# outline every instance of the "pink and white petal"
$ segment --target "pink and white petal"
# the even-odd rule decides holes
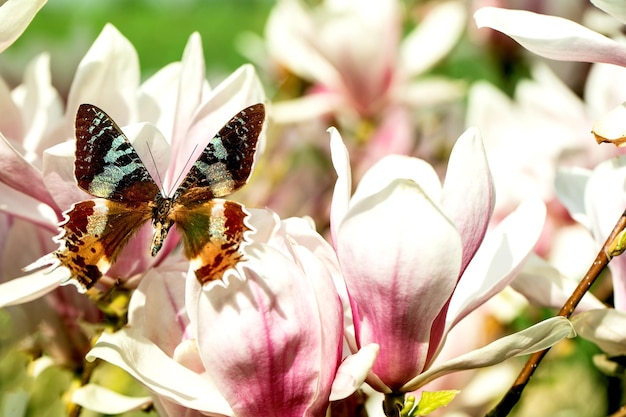
[[[619,310],[603,308],[584,312],[571,317],[571,321],[575,329],[579,336],[593,342],[606,353],[611,356],[624,355],[626,352],[626,334],[624,331],[626,324],[626,312]]]
[[[4,136],[0,132],[0,165],[2,168],[0,171],[0,181],[8,186],[58,210],[58,207],[44,184],[41,173],[20,155]]]
[[[167,173],[170,182],[164,181],[164,186],[175,185],[173,182],[187,165],[189,160],[196,160],[202,152],[209,141],[233,116],[248,106],[265,101],[265,94],[257,74],[253,66],[247,64],[242,66],[218,85],[204,98],[203,103],[194,116],[184,141],[181,140],[180,147],[174,151],[172,158],[173,163]],[[264,134],[262,133],[257,146],[257,155],[262,151],[264,144]]]
[[[459,274],[462,251],[461,239],[454,226],[415,182],[407,179],[397,179],[379,192],[364,199],[353,205],[339,229],[337,251],[352,302],[355,325],[360,344],[378,343],[382,349],[372,370],[390,388],[398,388],[414,375],[421,373],[426,360],[432,323],[448,300],[455,286]]]
[[[40,270],[22,277],[13,279],[4,283],[0,284],[0,307],[21,304],[37,299],[59,287],[62,283],[68,279],[69,275],[68,271],[63,268],[58,268],[52,271],[46,269]]]
[[[182,68],[182,62],[174,62],[164,66],[142,83],[139,89],[138,98],[138,120],[154,123],[161,132],[162,132],[169,142],[171,141],[174,123],[174,117],[177,101],[179,84]]]
[[[332,127],[327,130],[330,134],[330,145],[332,162],[338,177],[335,186],[333,194],[330,217],[330,225],[332,238],[334,247],[337,248],[337,238],[340,225],[347,213],[349,208],[351,191],[352,184],[349,154],[340,134],[336,128]]]
[[[11,218],[9,229],[2,234],[3,238],[0,242],[0,276],[7,280],[24,275],[23,267],[44,255],[52,252],[58,248],[58,244],[53,241],[53,237],[57,235],[58,231],[56,227],[50,227],[57,222],[44,224],[40,223],[34,223],[29,220],[22,220],[18,218]],[[30,209],[37,207],[36,202]],[[48,207],[44,205],[39,205],[45,208]],[[24,211],[30,210],[25,208]]]
[[[39,55],[29,63],[24,75],[24,82],[13,91],[13,96],[20,106],[24,124],[27,128],[22,142],[25,150],[25,158],[30,161],[36,161],[45,149],[56,144],[60,138],[53,137],[49,134],[62,118],[64,109],[59,94],[51,84],[50,57],[47,52]]]
[[[428,75],[430,76],[423,76],[418,79],[405,84],[400,85],[396,84],[393,88],[391,100],[401,103],[405,103],[410,107],[428,107],[444,105],[453,102],[457,102],[463,100],[466,94],[468,87],[466,83],[462,81],[454,80],[440,76]]]
[[[0,119],[0,133],[5,137],[11,140],[14,146],[20,146],[26,128],[23,124],[22,115],[20,110],[15,102],[12,92],[4,80],[0,77],[0,111],[3,116]]]
[[[139,86],[140,75],[138,58],[137,53],[132,44],[111,24],[106,24],[102,31],[79,64],[70,89],[67,103],[65,129],[60,136],[73,137],[73,130],[75,114],[80,104],[85,103],[94,104],[101,108],[115,120],[118,125],[123,126],[135,121],[137,116],[136,101],[136,93]]]
[[[177,268],[169,271],[164,268],[151,269],[143,276],[137,289],[134,293],[129,306],[129,325],[134,328],[141,329],[142,335],[155,344],[169,356],[173,357],[175,352],[182,340],[186,339],[187,329],[189,323],[185,308],[185,283],[188,265],[186,263]]]
[[[379,346],[376,344],[370,344],[365,346],[355,353],[345,358],[337,370],[335,377],[333,381],[332,388],[329,400],[334,401],[343,399],[354,393],[362,385],[371,369],[379,351]]]
[[[0,8],[0,53],[8,48],[24,31],[30,23],[36,14],[46,2],[46,0],[7,0]]]
[[[69,209],[71,205],[79,201],[89,199],[93,197],[78,187],[74,175],[75,145],[75,141],[65,141],[49,148],[44,151],[42,159],[42,169],[43,181],[48,192],[53,196],[54,202],[54,207],[59,207],[58,211],[64,211]]]
[[[252,415],[267,414],[270,409],[274,415],[316,415],[325,409],[330,391],[330,382],[320,375],[320,365],[336,369],[340,360],[341,330],[322,328],[320,313],[329,314],[334,310],[337,324],[342,314],[337,296],[318,300],[313,285],[333,286],[331,279],[317,274],[310,278],[292,261],[269,245],[251,244],[248,248],[249,261],[244,264],[246,280],[232,279],[225,285],[211,285],[198,298],[198,344],[203,362],[230,403],[236,415]],[[334,355],[329,355],[328,344],[334,345]],[[324,283],[315,283],[316,278]]]
[[[468,314],[504,288],[512,281],[526,259],[531,253],[541,234],[545,220],[546,212],[545,204],[540,199],[528,199],[486,235],[484,241],[467,267],[459,281],[451,299],[446,319],[447,331]]]
[[[319,29],[315,24],[308,11],[304,10],[300,2],[291,0],[284,0],[277,3],[270,14],[266,25],[265,36],[267,40],[269,53],[277,61],[299,76],[307,80],[329,86],[336,90],[341,90],[341,77],[337,70],[320,51],[318,44],[317,33]]]
[[[466,8],[461,2],[452,1],[436,4],[428,13],[415,29],[406,37],[402,43],[400,54],[400,66],[406,77],[409,78],[425,72],[432,67],[441,59],[446,56],[458,41],[465,28],[466,22]]]
[[[499,339],[481,348],[455,358],[424,372],[409,382],[401,390],[405,392],[413,391],[433,380],[447,374],[464,370],[475,369],[498,364],[512,357],[526,355],[543,350],[566,338],[576,337],[576,333],[572,324],[568,319],[559,316],[545,320],[526,329]]]
[[[350,201],[350,205],[353,206],[366,199],[380,192],[389,185],[389,183],[397,179],[406,179],[411,181],[418,185],[420,189],[432,203],[439,205],[441,200],[442,189],[440,180],[434,168],[426,161],[416,158],[403,155],[388,155],[382,159],[368,170],[361,179]]]
[[[73,391],[72,396],[72,402],[81,406],[86,409],[105,414],[119,414],[130,411],[136,410],[140,410],[152,403],[152,397],[132,397],[120,394],[102,386],[94,384],[87,384]]]
[[[21,219],[45,229],[56,234],[57,228],[56,226],[60,219],[55,211],[47,205],[42,203],[37,200],[18,191],[4,184],[0,183],[0,195],[2,195],[2,200],[0,203],[0,211],[16,218]]]
[[[617,0],[590,0],[593,5],[619,20],[622,24],[626,23],[626,5],[623,1]]]
[[[578,282],[563,275],[555,268],[547,262],[535,255],[531,256],[515,279],[510,284],[511,288],[524,295],[533,305],[554,308],[561,308],[578,285]],[[587,292],[577,307],[577,312],[585,311],[594,309],[603,308],[605,305],[592,294]]]
[[[463,243],[463,258],[461,274],[468,264],[483,241],[493,210],[495,202],[495,192],[489,167],[480,133],[477,128],[470,128],[459,137],[450,154],[441,200],[442,209],[450,220],[455,224],[461,236]]]
[[[200,375],[184,367],[165,354],[159,347],[134,331],[122,330],[115,333],[103,333],[94,346],[86,355],[87,361],[93,361],[97,358],[102,359],[123,369],[156,394],[164,397],[186,407],[203,411],[227,415],[231,415],[232,411],[225,400],[217,391],[207,375]]]
[[[531,52],[550,59],[568,61],[591,62],[603,62],[622,66],[626,66],[626,46],[612,40],[572,21],[558,17],[543,15],[521,10],[510,10],[491,7],[484,7],[475,12],[474,17],[478,28],[489,27],[499,31],[511,37]]]
[[[345,101],[340,95],[328,90],[317,92],[292,99],[272,103],[271,112],[272,121],[279,124],[299,123],[318,119],[322,117],[337,111],[346,111]]]

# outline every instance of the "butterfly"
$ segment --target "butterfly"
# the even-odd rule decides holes
[[[81,104],[77,112],[75,124],[76,144],[75,176],[79,187],[96,198],[75,203],[65,214],[65,220],[60,226],[62,231],[54,240],[61,245],[53,254],[57,263],[67,268],[82,290],[89,289],[107,272],[131,237],[148,221],[152,222],[154,235],[151,245],[152,257],[159,252],[171,227],[175,224],[182,238],[185,254],[191,264],[200,283],[220,279],[225,271],[235,266],[242,258],[240,247],[244,239],[244,233],[250,229],[246,222],[247,213],[241,204],[220,198],[230,194],[246,184],[252,169],[257,143],[265,117],[264,105],[260,103],[241,110],[213,137],[172,195],[167,197],[158,187],[125,134],[104,111],[91,104]]]

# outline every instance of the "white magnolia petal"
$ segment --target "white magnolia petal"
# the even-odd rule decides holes
[[[188,408],[228,415],[232,412],[226,401],[217,391],[207,376],[200,375],[184,367],[173,360],[149,340],[139,335],[133,334],[126,330],[121,330],[113,334],[103,333],[94,346],[86,355],[86,359],[90,361],[100,358],[123,369],[154,392]]]
[[[0,53],[8,48],[24,31],[30,23],[36,14],[46,2],[48,0],[7,0],[0,8]]]
[[[182,62],[173,62],[163,67],[143,82],[139,90],[138,97],[138,120],[151,122],[155,124],[170,142],[174,126],[174,115],[177,102],[179,82],[182,70]]]
[[[593,5],[619,20],[622,23],[626,23],[626,3],[622,0],[590,0]]]
[[[346,398],[357,390],[365,380],[379,352],[379,345],[375,344],[368,344],[355,353],[345,358],[337,370],[332,386],[329,400],[334,401]]]
[[[460,279],[451,299],[446,320],[446,328],[450,328],[468,314],[509,284],[514,276],[533,249],[543,229],[546,213],[545,205],[541,200],[532,198],[525,201],[493,230],[487,234],[483,242]]]
[[[597,119],[593,126],[592,131],[598,143],[609,142],[619,147],[626,146],[626,123],[624,123],[626,115],[626,103],[622,103],[605,115]]]
[[[458,139],[454,146],[450,155],[442,193],[442,209],[457,228],[463,240],[463,268],[468,264],[483,241],[495,202],[495,191],[481,135],[477,128],[468,128]]]
[[[338,176],[333,193],[330,218],[330,223],[332,237],[335,248],[338,234],[338,230],[341,223],[345,217],[348,211],[352,184],[349,154],[340,134],[336,128],[332,127],[327,130],[330,134],[330,143],[332,163]]]
[[[577,286],[578,282],[563,275],[555,268],[547,262],[535,255],[532,255],[520,273],[510,285],[515,290],[522,294],[534,305],[555,308],[560,308],[574,291]],[[577,307],[577,311],[582,311],[601,308],[604,307],[603,303],[592,294],[587,292]]]
[[[588,62],[603,62],[617,65],[626,66],[626,47],[602,35],[572,21],[559,17],[543,15],[521,10],[510,10],[491,7],[485,7],[478,10],[474,16],[478,28],[489,27],[499,31],[511,37],[524,47],[532,52],[544,57],[557,60]]]
[[[139,85],[140,77],[139,62],[136,50],[130,42],[111,24],[106,24],[102,31],[79,64],[68,95],[65,133],[66,137],[73,137],[73,130],[75,113],[81,103],[90,103],[99,106],[106,112],[121,126],[128,124],[136,119],[136,93]]]
[[[316,120],[322,117],[345,107],[341,96],[332,92],[325,92],[321,93],[311,94],[296,98],[273,103],[271,115],[272,121],[279,124],[300,123],[307,121]]]
[[[152,403],[152,398],[148,396],[146,397],[132,397],[120,394],[104,387],[93,384],[88,384],[75,390],[72,395],[72,402],[81,406],[86,409],[105,414],[120,414],[128,411],[139,410]]]
[[[441,200],[442,188],[439,177],[433,167],[427,162],[421,159],[416,158],[403,155],[387,155],[379,161],[366,172],[361,179],[355,191],[351,200],[350,205],[352,207],[361,201],[380,192],[396,179],[407,179],[419,185],[421,190],[438,208]]]
[[[428,370],[407,383],[402,389],[403,393],[412,391],[437,378],[450,373],[464,370],[480,368],[496,364],[512,357],[525,355],[546,349],[563,339],[577,336],[574,328],[570,321],[564,317],[559,316],[545,320],[526,329],[497,340],[481,348],[460,356]]]
[[[12,305],[21,304],[38,298],[50,292],[60,286],[62,282],[67,279],[67,272],[62,268],[58,268],[50,272],[48,269],[41,270],[25,276],[13,279],[4,283],[0,284],[0,308]]]
[[[626,354],[626,334],[624,330],[626,327],[626,312],[618,310],[604,308],[588,311],[574,316],[570,319],[578,335],[593,342],[605,352],[612,356]]]
[[[466,6],[459,2],[452,1],[436,4],[429,12],[416,28],[404,40],[401,47],[401,65],[406,75],[410,77],[424,72],[434,65],[449,52],[456,43],[465,28],[466,22]]]
[[[555,187],[557,195],[560,201],[567,209],[572,218],[587,228],[591,228],[590,222],[586,211],[584,195],[590,177],[592,173],[590,170],[578,167],[560,167],[557,171],[555,179]]]

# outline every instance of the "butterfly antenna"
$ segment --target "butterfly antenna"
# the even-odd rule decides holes
[[[198,145],[196,144],[193,149],[191,153],[182,170],[180,171],[176,180],[173,184],[179,184],[179,182],[183,174],[187,172],[187,167],[189,164],[193,155],[194,155]],[[174,190],[173,189],[169,191],[171,192],[170,193]]]
[[[150,148],[150,146],[148,142],[146,140],[146,144],[148,151],[148,152],[155,168],[156,173],[158,180],[159,186],[162,187],[163,182],[159,172],[158,167],[155,160],[154,156]],[[161,190],[162,192],[164,191],[162,190]]]

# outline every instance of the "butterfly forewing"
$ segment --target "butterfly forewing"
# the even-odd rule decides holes
[[[75,123],[76,133],[76,151],[75,174],[78,184],[82,189],[95,196],[121,202],[126,201],[132,202],[153,200],[159,189],[128,139],[114,121],[103,111],[95,106],[88,104],[81,104],[78,110]]]
[[[192,192],[194,196],[181,197],[185,200],[206,199],[214,197],[222,197],[232,193],[246,183],[250,175],[254,160],[255,151],[265,116],[264,105],[259,103],[248,107],[237,114],[212,138],[177,190],[176,196],[182,196],[188,192]]]

